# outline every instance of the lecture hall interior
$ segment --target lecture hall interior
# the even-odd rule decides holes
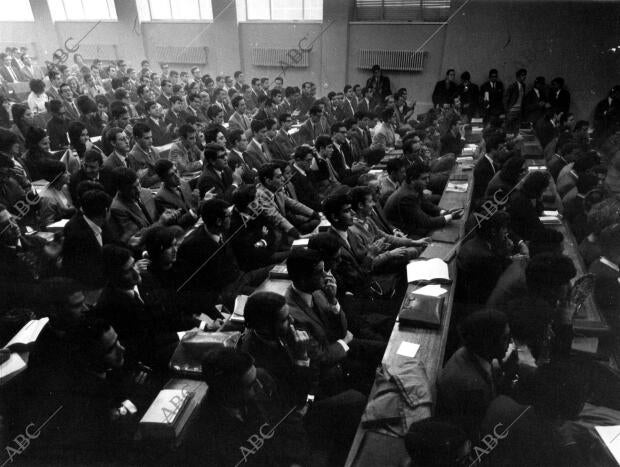
[[[0,4],[0,465],[36,466],[391,467],[609,467],[620,465],[620,36],[620,2],[608,0],[3,0]]]

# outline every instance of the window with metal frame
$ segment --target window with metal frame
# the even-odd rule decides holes
[[[138,15],[140,22],[152,22],[163,21],[172,22],[177,21],[181,22],[196,21],[213,21],[213,13],[211,0],[136,0]]]
[[[62,21],[118,21],[114,0],[47,0],[48,5],[53,22]]]
[[[237,13],[238,21],[312,21],[314,22],[323,20],[323,0],[236,0]]]
[[[451,0],[355,0],[355,8],[354,17],[356,21],[386,21],[439,22],[447,20],[451,11]]]

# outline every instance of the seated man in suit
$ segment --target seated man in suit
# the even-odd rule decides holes
[[[127,167],[127,160],[126,162],[127,155],[130,149],[129,140],[124,130],[118,127],[109,129],[105,136],[112,149],[112,151],[105,160],[103,166],[104,169],[110,171],[119,167]]]
[[[187,173],[195,172],[201,170],[203,166],[202,155],[200,150],[197,145],[197,134],[196,130],[191,124],[185,123],[179,129],[179,140],[171,144],[169,159],[173,162],[177,168],[181,177]]]
[[[151,128],[146,124],[138,121],[133,128],[133,134],[135,143],[132,149],[128,154],[127,158],[128,166],[137,173],[141,186],[148,188],[161,181],[154,170],[155,164],[161,158],[158,150],[153,147],[154,140]]]
[[[69,146],[67,135],[70,120],[65,116],[66,110],[64,104],[59,100],[52,100],[49,104],[49,108],[52,118],[48,121],[46,126],[47,134],[50,139],[50,148],[55,151],[60,150]]]
[[[337,291],[336,282],[325,275],[323,259],[319,253],[310,249],[294,249],[287,260],[287,270],[292,283],[287,290],[285,296],[290,312],[298,328],[307,332],[311,338],[309,349],[309,358],[318,366],[320,373],[320,389],[327,394],[333,394],[336,388],[334,377],[338,380],[339,366],[354,373],[358,380],[349,382],[362,392],[367,393],[374,378],[374,370],[381,358],[385,346],[382,342],[356,338],[348,329],[347,320],[336,297]]]
[[[76,214],[64,227],[63,257],[62,266],[63,275],[75,279],[84,285],[85,289],[91,290],[103,288],[104,282],[102,263],[102,247],[113,240],[113,235],[107,220],[111,199],[106,193],[100,190],[91,190],[85,192],[80,199],[81,212]]]
[[[215,198],[207,201],[201,205],[200,212],[204,225],[191,232],[180,246],[178,254],[179,261],[183,267],[183,283],[180,288],[191,290],[210,292],[213,296],[213,303],[222,303],[232,311],[235,298],[239,294],[249,294],[266,279],[271,267],[262,268],[257,270],[242,272],[238,264],[229,239],[227,235],[230,228],[230,205],[223,200]],[[222,301],[217,301],[217,297],[221,297]]]
[[[474,438],[478,439],[478,428],[490,403],[500,392],[503,384],[509,382],[516,372],[516,358],[507,360],[503,375],[493,368],[495,359],[501,363],[506,354],[510,338],[510,329],[506,315],[502,312],[491,310],[482,310],[473,313],[464,319],[461,325],[461,333],[464,343],[449,359],[439,374],[437,381],[437,402],[442,414],[448,416],[467,431]]]
[[[208,143],[204,152],[204,159],[205,163],[202,174],[198,180],[197,186],[201,198],[204,198],[207,193],[211,193],[212,196],[218,197],[230,202],[234,191],[243,183],[241,174],[243,168],[237,167],[233,172],[226,162],[226,152],[225,148],[215,143]]]
[[[311,166],[314,159],[314,152],[312,147],[306,145],[298,146],[294,153],[294,162],[292,166],[292,176],[291,181],[296,192],[298,201],[302,203],[317,212],[321,210],[321,206],[322,198],[319,194],[314,184],[313,173],[311,170]]]
[[[234,110],[233,113],[228,121],[229,125],[229,131],[239,129],[246,133],[246,136],[250,134],[250,127],[251,123],[250,119],[246,115],[246,101],[242,95],[237,95],[232,99],[231,104]]]
[[[305,234],[313,231],[321,221],[318,213],[305,205],[286,195],[282,189],[284,182],[282,171],[277,164],[265,164],[259,171],[259,177],[260,183],[257,189],[257,198],[263,215],[274,228],[285,234],[298,238],[300,233]]]
[[[279,407],[275,395],[279,394],[279,389],[270,376],[254,366],[254,357],[237,349],[221,347],[207,352],[202,361],[202,375],[209,388],[206,400],[200,408],[195,424],[188,433],[188,438],[183,447],[183,458],[178,460],[177,465],[199,465],[209,459],[210,464],[219,466],[241,464],[252,466],[280,466],[307,465],[309,450],[307,435],[300,421],[299,412],[304,410],[306,406],[297,407],[297,413],[283,418],[287,411],[296,407]],[[248,439],[264,434],[270,438],[256,450],[244,448]],[[204,433],[211,433],[211,440],[205,444]],[[266,431],[267,427],[272,427],[271,431]]]
[[[416,248],[425,246],[426,242],[413,240],[384,233],[378,228],[371,217],[372,210],[375,204],[372,190],[368,187],[356,187],[351,190],[351,203],[353,210],[353,223],[347,230],[347,239],[359,262],[363,264],[370,260],[370,271],[375,272],[402,272],[409,261],[418,257],[421,249]]]
[[[620,224],[616,223],[603,229],[599,236],[599,241],[601,246],[602,256],[592,263],[588,272],[595,274],[595,282],[594,297],[598,306],[602,309],[610,311],[616,323],[618,319],[615,312],[616,312],[620,303]]]
[[[200,123],[207,123],[208,119],[206,115],[201,108],[202,102],[199,93],[193,92],[187,96],[187,100],[188,106],[183,112],[183,118],[186,122],[188,117],[196,117]]]
[[[164,118],[164,122],[167,128],[170,128],[170,132],[173,134],[177,134],[179,128],[183,125],[184,121],[182,111],[183,99],[179,96],[172,96],[170,99],[170,108],[166,113]]]
[[[462,209],[450,212],[441,209],[426,199],[423,192],[430,177],[430,170],[428,166],[420,163],[415,163],[407,169],[405,180],[401,187],[392,194],[386,202],[384,208],[386,217],[392,224],[400,229],[409,236],[425,237],[432,230],[444,227],[450,221],[459,219],[462,215]]]
[[[256,161],[256,164],[262,165],[266,163],[271,162],[271,158],[265,150],[265,144],[267,129],[265,121],[255,119],[251,123],[251,131],[252,137],[250,142],[247,147],[246,152],[248,156]]]
[[[395,134],[395,130],[397,126],[397,118],[393,108],[386,108],[381,114],[382,124],[375,129],[371,147],[376,148],[380,148],[385,150],[392,149],[396,147],[400,147],[400,139],[398,145],[397,143]]]
[[[282,113],[278,118],[280,127],[274,139],[275,144],[279,150],[278,152],[283,160],[290,160],[292,154],[294,153],[295,149],[298,145],[294,135],[288,135],[293,122],[291,115],[288,113]]]
[[[232,199],[234,206],[231,217],[231,225],[230,230],[236,234],[231,239],[232,247],[240,267],[244,272],[259,268],[280,263],[288,256],[290,249],[287,244],[282,244],[279,237],[264,217],[252,210],[253,204],[256,197],[256,185],[243,185],[232,194]]]
[[[136,288],[141,282],[140,272],[144,261],[136,262],[132,256],[131,251],[123,247],[115,245],[106,245],[103,249],[103,263],[104,273],[107,283],[97,303],[96,312],[97,316],[110,322],[114,327],[127,350],[127,358],[132,361],[153,365],[160,369],[165,369],[178,341],[178,337],[174,329],[166,329],[159,323],[155,319],[153,310],[146,307]]]
[[[315,448],[332,453],[332,456],[346,456],[359,422],[359,418],[366,405],[366,399],[361,393],[351,390],[339,393],[332,397],[327,397],[317,392],[319,381],[318,367],[313,363],[308,354],[309,337],[306,331],[295,329],[285,298],[272,292],[256,292],[249,297],[244,310],[246,329],[238,345],[244,351],[249,353],[255,358],[257,366],[265,370],[275,381],[287,407],[305,404],[310,395],[314,400],[303,420],[309,435],[315,442]],[[342,465],[335,458],[331,457],[334,465]]]
[[[110,207],[110,222],[116,237],[121,242],[132,246],[137,245],[141,236],[147,228],[156,223],[167,225],[175,220],[175,213],[165,211],[159,216],[152,191],[141,187],[137,175],[133,170],[126,168],[117,168],[113,173],[117,186],[117,192]]]
[[[317,105],[313,105],[309,110],[309,117],[300,128],[298,134],[300,143],[305,144],[314,145],[320,135],[329,134],[329,127],[323,125],[322,120],[324,113],[321,107]]]
[[[505,211],[499,211],[491,216],[486,218],[479,224],[474,236],[463,244],[457,256],[457,265],[459,273],[458,294],[464,303],[484,305],[502,272],[510,265],[513,243],[508,237],[508,229],[510,217]],[[520,260],[522,256],[516,256],[515,260]]]
[[[580,155],[575,161],[564,166],[560,171],[557,178],[557,191],[560,197],[562,198],[568,194],[571,190],[576,190],[576,183],[580,175],[584,173],[591,172],[600,162],[600,157],[596,151],[589,151],[588,153]]]
[[[229,132],[228,142],[230,149],[228,156],[228,164],[231,170],[235,171],[237,168],[241,168],[241,175],[244,182],[250,184],[255,183],[256,177],[258,170],[262,164],[257,160],[246,152],[248,140],[244,130],[236,129]]]
[[[560,146],[558,145],[556,151],[547,163],[547,169],[555,181],[557,179],[559,174],[563,167],[564,167],[570,163],[575,161],[578,156],[579,151],[579,147],[575,142],[569,141]]]
[[[474,177],[473,200],[477,200],[481,199],[486,191],[488,184],[496,173],[498,169],[495,160],[504,141],[503,135],[494,135],[486,139],[486,154],[477,162],[473,173]]]
[[[163,118],[163,109],[161,105],[153,101],[147,101],[145,104],[145,108],[147,112],[145,117],[144,122],[150,129],[152,133],[152,144],[156,146],[162,146],[171,142],[173,138],[173,124],[171,123],[166,124]]]
[[[100,180],[99,176],[103,163],[103,158],[101,152],[93,150],[87,150],[84,154],[84,156],[81,162],[81,167],[76,173],[71,176],[69,183],[69,192],[72,200],[75,206],[78,206],[78,202],[77,189],[80,183],[86,180],[97,182]]]
[[[520,187],[511,193],[507,205],[507,210],[510,215],[511,229],[520,237],[526,240],[530,240],[536,233],[546,228],[540,219],[543,209],[542,197],[549,184],[549,176],[548,172],[536,171],[529,174]]]
[[[155,196],[155,202],[157,210],[160,215],[167,211],[174,216],[173,223],[187,230],[193,226],[198,219],[197,208],[198,202],[197,197],[192,192],[188,182],[181,180],[176,169],[171,161],[165,159],[161,159],[155,164],[154,171],[162,182],[162,186]]]

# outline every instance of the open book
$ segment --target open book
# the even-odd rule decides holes
[[[408,283],[429,283],[431,282],[448,284],[452,282],[449,276],[448,264],[439,258],[433,258],[426,260],[421,259],[410,261],[407,266],[407,279]]]
[[[8,342],[4,348],[4,353],[10,352],[7,359],[0,364],[0,386],[4,385],[27,368],[28,358],[29,357],[28,346],[32,345],[37,339],[42,330],[50,319],[46,317],[38,320],[31,320]]]

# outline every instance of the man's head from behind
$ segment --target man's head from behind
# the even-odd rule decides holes
[[[117,185],[118,194],[121,199],[127,202],[133,202],[138,201],[140,194],[140,184],[136,172],[130,168],[120,167],[113,170],[113,175]]]
[[[208,352],[202,360],[202,375],[209,388],[209,399],[216,401],[226,407],[242,407],[248,402],[254,399],[256,395],[257,374],[253,357],[246,353],[233,348],[221,347]]]
[[[510,330],[508,324],[508,320],[505,314],[499,311],[493,310],[481,310],[473,313],[466,317],[461,324],[460,330],[464,345],[469,351],[483,359],[490,361],[495,358],[500,359],[504,357],[507,350],[510,338]]]
[[[64,277],[52,277],[41,282],[41,290],[45,296],[46,309],[48,310],[50,321],[50,326],[56,330],[63,331],[69,331],[74,329],[84,320],[86,309],[84,302],[84,295],[81,285],[76,281],[72,279]]]
[[[323,261],[320,253],[314,250],[305,248],[294,248],[287,259],[287,270],[290,278],[296,288],[307,293],[311,293],[322,288],[324,284],[324,278],[325,274]]]
[[[122,290],[132,290],[141,283],[141,277],[135,266],[135,261],[130,250],[124,247],[112,244],[108,244],[103,246],[102,252],[103,256],[103,268],[105,276],[108,281],[108,286]]]
[[[570,286],[570,281],[576,274],[576,269],[571,259],[563,254],[547,252],[532,257],[526,268],[526,282],[529,293],[544,299],[553,306],[566,297]]]
[[[412,462],[412,466],[437,467],[457,467],[469,464],[462,462],[467,460],[471,449],[471,442],[464,431],[456,425],[446,420],[433,417],[415,422],[410,426],[408,432],[405,436],[405,446]]]
[[[218,235],[226,232],[230,226],[230,216],[229,205],[226,201],[216,198],[204,202],[200,208],[200,215],[207,229],[210,233]]]
[[[285,337],[289,331],[289,327],[292,321],[289,315],[289,311],[283,296],[272,292],[256,292],[249,296],[244,311],[245,322],[247,328],[256,332],[260,335],[267,339],[274,340]]]

